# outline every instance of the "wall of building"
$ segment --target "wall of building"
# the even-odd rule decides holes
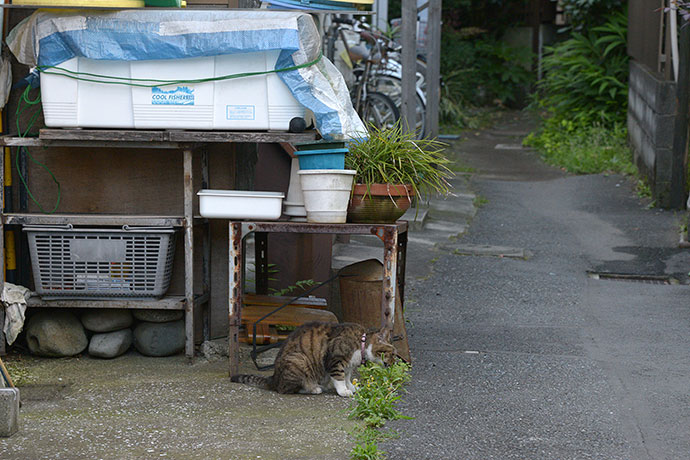
[[[667,80],[638,61],[631,59],[630,64],[628,122],[629,137],[634,153],[635,161],[641,173],[647,180],[652,190],[653,196],[659,206],[668,206],[672,171],[672,157],[674,122],[676,107],[676,83]]]

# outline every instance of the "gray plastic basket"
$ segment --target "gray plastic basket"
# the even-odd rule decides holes
[[[26,226],[22,229],[27,233],[36,292],[42,296],[93,298],[128,297],[160,298],[168,289],[171,277],[175,243],[175,230],[170,227],[134,227],[124,226],[120,229],[84,228],[76,229],[70,225],[61,227],[51,226]]]

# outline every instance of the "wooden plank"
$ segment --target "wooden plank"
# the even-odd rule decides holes
[[[34,308],[102,308],[141,309],[185,310],[186,299],[182,296],[166,296],[160,299],[132,299],[124,297],[105,300],[77,299],[73,298],[69,299],[55,299],[45,300],[38,296],[31,296],[27,302],[27,306]]]
[[[240,131],[242,132],[210,131],[152,131],[130,130],[98,130],[76,129],[41,129],[38,138],[0,136],[0,145],[15,147],[21,146],[32,147],[109,147],[132,148],[153,148],[172,149],[195,148],[205,143],[226,143],[230,142],[271,143],[286,142],[290,143],[309,142],[316,139],[316,131],[309,131],[302,133]]]
[[[439,133],[440,79],[441,36],[441,22],[442,0],[430,0],[430,4],[428,22],[428,28],[427,63],[426,88],[427,94],[426,117],[426,123],[425,132],[427,137],[432,138],[437,138]]]
[[[295,297],[285,296],[274,296],[254,294],[245,294],[243,304],[246,305],[271,306],[276,308],[293,299]],[[289,305],[292,307],[304,307],[320,309],[327,309],[327,304],[326,299],[315,297],[301,297]]]
[[[407,131],[415,129],[416,112],[416,103],[415,99],[416,91],[416,39],[417,17],[417,8],[415,0],[402,0],[402,15],[401,38],[402,51],[401,55],[402,73],[402,103],[400,112],[403,125],[403,129]]]
[[[298,326],[311,321],[336,322],[338,321],[334,313],[329,311],[302,307],[294,307],[290,306],[278,311],[261,322],[271,325],[275,325]],[[251,337],[252,332],[251,328],[254,323],[264,316],[272,312],[277,307],[269,306],[252,306],[245,306],[242,311],[242,324],[248,328],[248,332]]]
[[[3,215],[2,221],[7,225],[66,225],[71,224],[75,225],[112,226],[121,226],[125,225],[140,226],[163,226],[182,227],[184,224],[184,218],[179,216],[156,216],[138,215],[74,214],[52,214],[48,215],[31,213],[8,213]]]
[[[5,146],[15,147],[22,146],[41,146],[43,145],[42,141],[37,138],[28,138],[8,136],[0,136],[0,145]]]
[[[56,129],[44,128],[39,131],[39,139],[44,140],[95,141],[104,141],[119,142],[123,141],[132,142],[162,142],[169,141],[166,131],[130,130],[84,129]]]
[[[316,139],[316,131],[310,131],[299,133],[275,132],[256,132],[250,131],[236,132],[214,131],[169,131],[168,141],[179,142],[212,143],[219,142],[229,142],[270,143],[288,142],[291,143],[308,142]]]

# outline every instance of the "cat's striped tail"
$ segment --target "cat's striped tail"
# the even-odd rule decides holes
[[[248,374],[236,374],[231,377],[231,382],[241,383],[250,385],[265,389],[271,389],[271,379],[263,376]]]

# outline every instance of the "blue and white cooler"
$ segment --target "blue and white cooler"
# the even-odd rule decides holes
[[[37,11],[14,28],[8,36],[7,43],[19,62],[39,69],[45,124],[50,127],[78,127],[156,129],[256,130],[288,130],[291,119],[313,116],[317,128],[325,138],[348,139],[366,130],[352,106],[347,88],[339,72],[321,53],[321,39],[312,17],[302,12],[277,11],[123,10],[110,12],[98,11],[55,12]]]

